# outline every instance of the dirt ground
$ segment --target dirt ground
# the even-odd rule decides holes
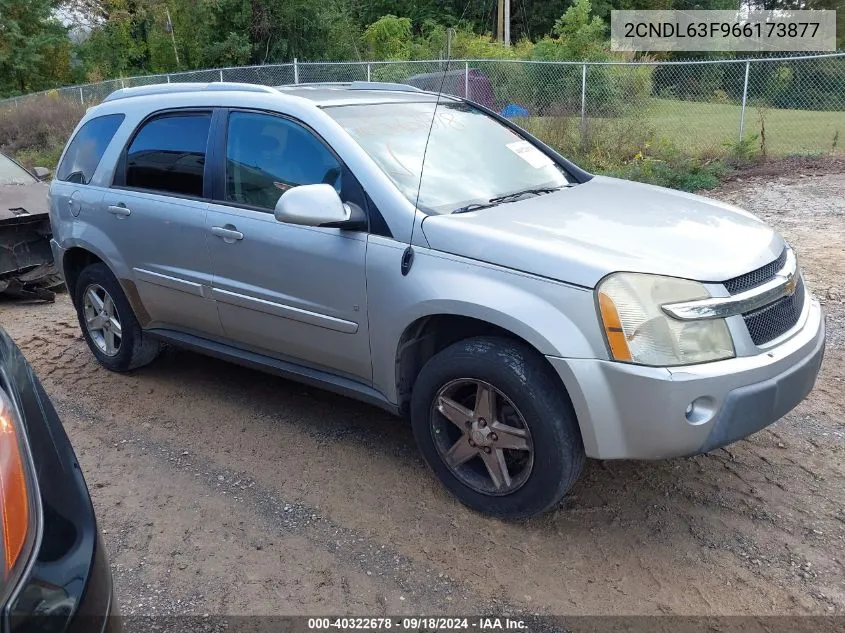
[[[796,174],[743,177],[710,194],[753,210],[777,227],[796,248],[810,288],[826,305],[829,340],[821,376],[810,398],[777,424],[725,449],[697,457],[649,463],[588,461],[582,478],[560,508],[540,518],[518,523],[495,521],[467,510],[451,499],[422,463],[407,425],[370,406],[185,351],[169,351],[150,366],[129,375],[115,375],[97,366],[83,341],[68,297],[62,294],[54,305],[0,302],[0,321],[22,348],[57,405],[86,475],[112,562],[118,599],[125,614],[469,614],[503,607],[538,614],[841,614],[845,609],[845,265],[845,174]]]

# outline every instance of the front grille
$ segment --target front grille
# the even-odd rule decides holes
[[[772,262],[762,267],[750,272],[728,280],[723,283],[726,288],[731,295],[737,294],[758,286],[770,280],[785,264],[787,256],[787,252],[785,248],[780,256]]]
[[[803,309],[805,297],[805,290],[803,280],[799,277],[795,292],[790,296],[786,296],[758,310],[743,314],[749,333],[755,345],[762,345],[771,341],[784,334],[796,325]]]

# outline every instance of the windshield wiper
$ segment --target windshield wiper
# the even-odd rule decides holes
[[[548,187],[532,188],[492,198],[487,203],[473,203],[454,210],[452,214],[464,213],[492,207],[496,206],[503,203],[515,201],[526,195],[534,194],[539,195],[551,193],[573,185],[570,184],[557,187]]]
[[[496,206],[500,203],[491,201],[487,203],[474,203],[455,209],[451,214],[457,214],[469,212],[492,207]]]
[[[546,187],[526,189],[524,190],[500,196],[490,199],[489,203],[500,203],[513,201],[517,200],[523,196],[531,194],[540,195],[555,192],[565,187],[561,186],[559,187]]]

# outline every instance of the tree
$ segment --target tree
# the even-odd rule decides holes
[[[80,46],[80,57],[84,60],[89,81],[97,81],[108,78],[135,74],[148,68],[147,28],[144,23],[145,16],[140,5],[133,0],[103,0],[100,4],[102,12],[97,18],[100,22],[94,25],[87,40]]]
[[[362,39],[367,47],[367,51],[373,59],[394,60],[406,60],[410,57],[412,38],[412,22],[410,18],[387,14],[368,26],[363,33]]]
[[[607,58],[608,44],[605,38],[606,34],[606,27],[604,21],[599,17],[591,13],[592,6],[590,0],[576,0],[555,23],[552,29],[552,36],[548,36],[539,41],[534,50],[536,59],[557,60],[600,59]]]
[[[0,0],[0,91],[7,93],[32,91],[54,86],[69,74],[70,60],[65,28],[51,16],[55,4],[53,0]]]

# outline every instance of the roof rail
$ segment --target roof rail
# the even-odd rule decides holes
[[[386,90],[393,91],[416,92],[423,92],[420,88],[408,84],[389,82],[355,81],[350,84],[350,89],[355,90]]]
[[[353,83],[348,81],[342,82],[344,81],[333,82],[328,81],[324,82],[304,82],[285,84],[280,85],[275,87],[278,89],[304,88],[337,87],[349,87]]]
[[[133,97],[152,95],[199,92],[225,92],[232,91],[262,93],[277,93],[277,90],[272,87],[256,84],[229,82],[213,82],[211,83],[164,83],[120,89],[107,96],[104,102],[113,101]]]
[[[423,92],[420,88],[406,84],[386,82],[358,81],[344,82],[311,82],[288,84],[277,87],[280,89],[319,87],[341,87],[353,90],[373,90],[392,91],[415,92]]]

